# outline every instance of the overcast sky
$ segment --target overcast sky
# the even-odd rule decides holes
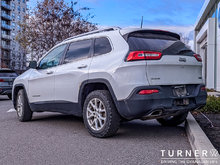
[[[101,27],[109,26],[132,27],[140,27],[141,17],[142,15],[144,18],[144,27],[151,28],[163,29],[172,31],[177,32],[181,32],[189,36],[191,40],[193,36],[192,34],[193,28],[200,10],[205,0],[78,0],[78,7],[89,7],[91,8],[90,12],[95,16],[91,21],[98,24]],[[33,9],[36,5],[36,0],[29,0],[29,6]],[[69,3],[72,0],[64,0]]]

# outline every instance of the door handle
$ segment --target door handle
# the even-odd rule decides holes
[[[78,69],[82,69],[87,67],[87,65],[86,64],[82,64],[82,65],[77,67]]]
[[[48,74],[52,74],[55,73],[51,70],[48,70],[47,73]]]

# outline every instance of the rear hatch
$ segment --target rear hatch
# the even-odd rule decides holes
[[[140,60],[146,60],[146,75],[150,85],[166,85],[189,84],[199,84],[203,83],[202,76],[202,66],[201,57],[193,52],[191,49],[179,40],[179,35],[170,32],[158,31],[146,31],[139,31],[133,32],[127,35],[126,39],[129,45],[130,49],[129,55],[128,55],[126,60],[129,62]]]
[[[0,87],[11,87],[13,84],[13,82],[18,75],[13,71],[9,70],[0,70]]]

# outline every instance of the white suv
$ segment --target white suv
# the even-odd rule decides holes
[[[39,112],[46,111],[59,112],[83,117],[85,125],[91,135],[98,137],[105,137],[110,136],[116,133],[122,120],[143,119],[157,119],[162,125],[178,125],[185,121],[187,115],[190,110],[197,109],[205,105],[207,95],[202,78],[202,60],[200,56],[196,54],[180,41],[179,35],[170,32],[158,30],[109,28],[80,35],[67,39],[54,47],[44,56],[37,62],[33,60],[30,64],[30,69],[18,77],[15,81],[13,87],[13,103],[20,121],[27,121],[31,120],[33,112]]]

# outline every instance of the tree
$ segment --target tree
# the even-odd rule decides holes
[[[185,44],[188,45],[190,40],[189,37],[186,36],[181,33],[179,33],[181,41]]]
[[[42,2],[38,2],[36,9],[29,12],[25,17],[24,22],[20,23],[20,27],[21,29],[16,38],[25,51],[25,53],[30,55],[30,60],[37,60],[56,44],[60,42],[69,37],[97,29],[95,24],[88,21],[93,17],[90,13],[85,16],[81,15],[83,11],[89,11],[91,8],[85,7],[76,9],[77,5],[77,2],[71,2],[71,4],[65,3],[64,0],[45,0]]]

